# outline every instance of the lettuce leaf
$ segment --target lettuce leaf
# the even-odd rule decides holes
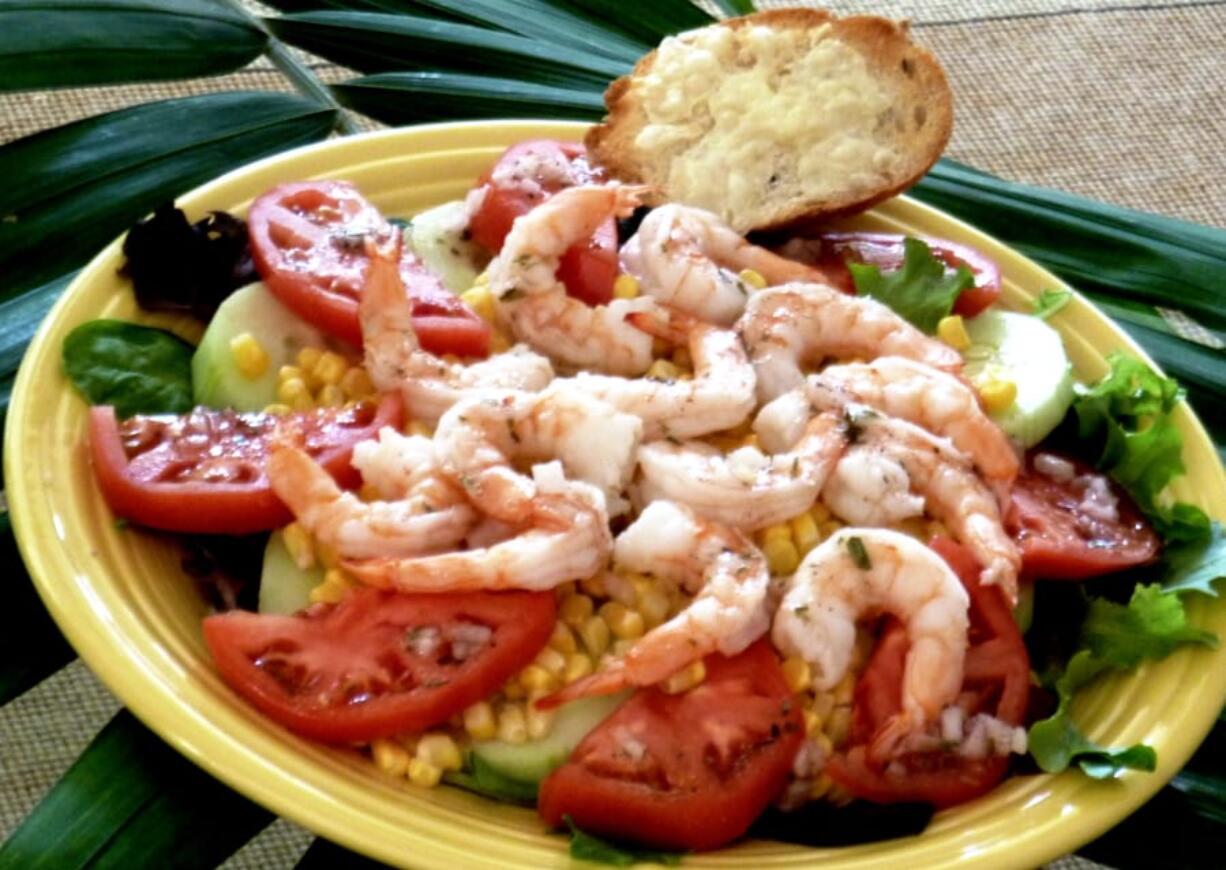
[[[1163,504],[1159,497],[1170,481],[1185,472],[1182,456],[1183,437],[1170,416],[1172,409],[1183,397],[1184,391],[1173,379],[1162,377],[1140,361],[1118,352],[1108,355],[1110,373],[1092,387],[1079,387],[1073,404],[1079,438],[1098,446],[1095,465],[1124,487],[1166,541],[1196,541],[1206,539],[1210,532],[1210,518],[1199,508],[1188,503]]]
[[[649,862],[673,866],[680,864],[683,853],[669,852],[631,847],[612,843],[586,833],[576,826],[568,814],[564,819],[571,832],[570,854],[572,858],[623,867],[628,867],[640,862]]]
[[[858,295],[870,296],[885,304],[926,333],[932,334],[942,318],[949,315],[959,295],[974,285],[973,273],[965,264],[950,272],[945,262],[933,255],[928,245],[921,240],[909,237],[904,240],[904,260],[901,269],[883,274],[877,266],[853,263],[848,263]]]
[[[1158,584],[1137,584],[1127,606],[1104,599],[1092,599],[1081,631],[1080,648],[1071,658],[1055,685],[1059,705],[1053,715],[1032,725],[1028,734],[1029,750],[1041,769],[1050,773],[1060,772],[1074,762],[1089,776],[1100,779],[1114,777],[1125,769],[1155,770],[1157,758],[1153,749],[1143,744],[1120,748],[1104,747],[1091,741],[1082,734],[1073,721],[1069,709],[1073,693],[1107,671],[1131,669],[1144,660],[1159,660],[1181,645],[1194,643],[1216,648],[1218,640],[1215,634],[1189,626],[1184,605],[1178,594]]]
[[[1220,523],[1213,521],[1209,536],[1202,540],[1178,543],[1166,547],[1162,558],[1163,572],[1163,587],[1167,592],[1195,591],[1216,597],[1217,593],[1213,586],[1214,581],[1226,578],[1226,536]]]
[[[1045,320],[1066,306],[1072,300],[1072,294],[1067,291],[1060,291],[1048,289],[1043,289],[1033,304],[1032,315]]]

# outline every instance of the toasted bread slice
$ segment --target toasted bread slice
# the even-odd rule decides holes
[[[779,228],[859,212],[909,187],[931,167],[946,145],[952,129],[952,96],[945,75],[932,53],[910,42],[907,24],[871,16],[838,17],[819,9],[788,9],[762,12],[670,37],[638,62],[633,73],[615,81],[604,94],[609,115],[585,137],[590,155],[616,178],[652,185],[664,200],[678,201],[715,211],[740,232]]]

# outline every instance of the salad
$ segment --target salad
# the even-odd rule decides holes
[[[933,810],[975,799],[1011,776],[1076,767],[1097,778],[1156,765],[1149,747],[1100,747],[1082,737],[1068,708],[1071,695],[1097,675],[1214,638],[1187,623],[1180,594],[1215,580],[1203,557],[1221,533],[1198,508],[1166,499],[1166,484],[1181,471],[1179,434],[1169,419],[1179,387],[1123,355],[1097,384],[1077,383],[1058,334],[1045,323],[1070,297],[1046,291],[1032,313],[999,310],[1001,274],[984,255],[949,241],[836,231],[759,247],[700,211],[669,203],[643,213],[632,187],[611,182],[572,144],[538,140],[512,147],[460,201],[396,225],[343,181],[284,183],[255,200],[245,222],[218,214],[194,228],[170,208],[131,231],[124,249],[141,304],[201,312],[209,321],[198,347],[138,324],[90,321],[64,342],[64,370],[92,404],[89,443],[99,487],[120,520],[187,536],[213,555],[221,542],[267,535],[257,583],[223,586],[203,631],[220,673],[239,695],[288,728],[321,741],[361,745],[381,772],[426,788],[448,783],[537,808],[546,823],[573,831],[575,848],[593,850],[594,836],[663,850],[710,850],[749,834],[820,841],[823,827],[842,828],[870,805],[906,809],[868,826],[878,838],[921,830]]]

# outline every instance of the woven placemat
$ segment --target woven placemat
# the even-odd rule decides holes
[[[1221,34],[1226,32],[1226,1],[1066,0],[878,0],[874,3],[833,0],[825,5],[843,13],[865,11],[911,19],[919,40],[932,48],[946,65],[957,100],[957,120],[948,155],[1010,179],[1052,186],[1104,200],[1226,227],[1226,166],[1221,143],[1226,142],[1226,91],[1220,83]],[[120,706],[78,661],[0,711],[0,838],[8,835]],[[282,77],[263,60],[238,73],[205,81],[0,95],[0,142],[98,113],[149,100],[236,88],[290,90]],[[309,833],[282,820],[226,862],[232,868],[291,867],[311,839]],[[342,80],[350,73],[329,63],[310,61],[325,80]],[[1097,865],[1079,859],[1063,859],[1059,870],[1086,870]],[[790,4],[761,1],[763,7]]]

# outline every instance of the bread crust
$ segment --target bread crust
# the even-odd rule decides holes
[[[909,188],[929,170],[946,147],[953,128],[953,101],[946,75],[933,54],[910,40],[908,24],[866,14],[840,18],[827,10],[799,8],[764,11],[710,25],[739,31],[752,26],[767,26],[780,30],[808,30],[830,25],[829,35],[860,54],[874,78],[889,85],[899,114],[894,123],[906,125],[904,156],[900,166],[877,188],[867,191],[845,191],[818,201],[770,202],[770,194],[764,190],[762,208],[749,219],[732,222],[742,230],[774,230],[821,222],[858,213]],[[614,81],[605,92],[606,120],[589,131],[584,141],[592,159],[620,180],[650,185],[657,191],[656,202],[678,199],[667,187],[667,178],[656,177],[651,160],[634,141],[649,119],[635,86],[654,69],[659,49],[640,59],[631,73]]]

